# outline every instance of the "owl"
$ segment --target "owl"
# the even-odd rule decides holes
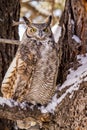
[[[21,42],[18,48],[16,55],[11,64],[6,74],[2,83],[1,91],[4,97],[9,99],[10,98],[11,98],[19,102],[23,102],[25,101],[34,104],[39,104],[44,105],[51,101],[52,96],[53,96],[56,89],[56,82],[58,71],[59,64],[59,60],[58,56],[59,54],[58,49],[58,45],[55,43],[54,38],[52,33],[50,24],[51,24],[52,17],[50,15],[44,23],[32,23],[28,18],[24,17],[23,16],[26,26],[26,30],[24,34]]]

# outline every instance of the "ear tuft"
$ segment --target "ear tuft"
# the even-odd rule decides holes
[[[52,20],[52,15],[49,15],[47,19],[47,24],[50,25]]]
[[[26,24],[29,25],[30,23],[29,19],[27,17],[23,16],[23,18]]]

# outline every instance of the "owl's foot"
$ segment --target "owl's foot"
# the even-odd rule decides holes
[[[36,125],[37,123],[34,118],[30,117],[29,117],[27,118],[26,118],[22,120],[17,120],[17,126],[21,129],[28,129]]]
[[[31,130],[31,128],[35,129],[36,130],[38,126],[38,129],[39,130],[39,128],[42,128],[42,124],[50,121],[50,115],[48,114],[43,114],[39,116],[37,120],[31,117],[26,118],[22,120],[17,120],[17,125],[20,129],[24,129]]]
[[[44,114],[43,114],[38,117],[39,120],[44,123],[45,122],[49,122],[50,120],[50,114],[48,113]]]

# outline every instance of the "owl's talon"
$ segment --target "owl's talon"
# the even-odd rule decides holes
[[[41,119],[41,122],[49,122],[50,120],[50,115],[46,113],[47,114],[42,114],[39,118],[40,121]]]

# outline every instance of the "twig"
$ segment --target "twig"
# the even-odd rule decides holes
[[[26,24],[24,23],[26,22],[22,21],[17,22],[13,20],[13,22],[12,26],[18,26],[20,24]]]
[[[20,44],[20,41],[16,40],[4,39],[0,38],[0,43],[4,44],[3,43],[9,44],[18,45]]]

